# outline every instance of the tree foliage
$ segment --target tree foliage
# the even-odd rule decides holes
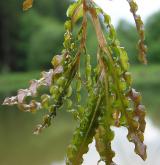
[[[53,52],[51,49],[56,52],[60,51],[62,47],[58,47],[57,44],[60,44],[63,40],[63,34],[64,32],[63,23],[66,17],[65,11],[70,2],[67,0],[60,0],[62,1],[54,0],[48,0],[47,3],[43,0],[34,1],[35,5],[32,9],[26,12],[22,12],[22,4],[23,0],[6,0],[4,1],[0,1],[0,43],[1,41],[0,48],[0,58],[1,56],[0,65],[0,72],[25,71],[36,69],[37,70],[43,67],[43,69],[47,69],[51,67],[48,62],[52,59]],[[47,45],[45,44],[43,45],[44,49],[43,51],[46,56],[46,60],[43,61],[43,55],[39,54],[39,61],[37,61],[36,66],[28,65],[28,62],[31,63],[31,56],[34,56],[34,58],[37,58],[38,46],[32,46],[31,43],[36,42],[41,45],[47,38],[48,36],[48,43],[51,43]],[[55,36],[51,35],[49,36],[44,34],[48,32],[47,28],[51,32],[49,33],[54,34],[54,30],[58,31],[58,35]],[[38,32],[41,36],[37,42],[35,38],[38,34]],[[55,38],[60,42],[54,43]],[[51,26],[55,26],[55,28],[51,28]],[[43,47],[39,44],[39,48]],[[46,55],[50,54],[50,56]]]
[[[122,45],[125,45],[125,48],[128,53],[129,51],[128,57],[129,55],[129,59],[131,64],[135,64],[139,62],[136,56],[138,53],[138,51],[136,45],[138,37],[138,35],[136,35],[136,28],[130,23],[125,20],[120,20],[118,24],[116,29],[117,33],[117,35],[119,39],[120,40]]]
[[[148,57],[150,61],[155,63],[159,63],[160,59],[160,55],[159,57],[160,51],[160,46],[159,48],[160,40],[160,34],[159,36],[160,32],[160,12],[157,12],[151,16],[147,19],[146,26],[146,33],[147,31],[146,39],[148,46],[149,44],[148,48],[149,52],[148,50]],[[154,27],[154,31],[153,29]]]
[[[141,94],[132,88],[132,77],[129,68],[128,55],[124,48],[121,46],[116,34],[114,27],[111,23],[110,16],[103,12],[93,1],[87,0],[78,0],[70,5],[67,11],[68,20],[65,23],[65,30],[62,54],[54,56],[52,60],[52,68],[47,72],[42,72],[42,77],[38,80],[32,80],[28,89],[20,89],[17,95],[10,98],[6,98],[3,105],[18,105],[19,109],[26,112],[34,112],[41,109],[46,109],[47,114],[43,118],[43,122],[37,126],[34,132],[36,134],[40,133],[45,128],[50,126],[52,119],[56,117],[57,111],[64,109],[72,113],[78,123],[77,127],[73,135],[71,143],[68,147],[67,152],[66,165],[79,165],[83,163],[83,155],[88,152],[88,146],[95,138],[97,150],[100,156],[100,161],[104,161],[107,164],[115,164],[112,159],[115,155],[111,143],[114,138],[114,133],[111,128],[111,126],[120,127],[122,126],[128,128],[128,133],[127,137],[129,141],[135,144],[135,151],[144,161],[146,158],[146,147],[143,143],[144,139],[145,121],[145,108],[141,102]],[[137,8],[135,1],[128,0],[131,10],[133,14],[140,39],[138,44],[140,54],[139,58],[143,63],[147,62],[145,57],[146,47],[144,44],[144,37],[143,24],[139,15],[136,14]],[[91,55],[86,46],[87,36],[88,19],[91,19],[97,38],[98,45],[97,46],[96,65],[95,68],[92,64],[94,54]],[[26,10],[32,6],[32,0],[26,0],[24,3],[24,9]],[[82,22],[78,31],[79,32],[73,33],[75,25],[78,21]],[[106,36],[100,22],[100,15],[103,19],[103,23],[106,30]],[[85,100],[82,99],[83,93],[85,92],[87,96]],[[75,93],[76,97],[73,102],[73,93]],[[85,69],[81,69],[83,65]],[[46,90],[39,90],[42,88]]]

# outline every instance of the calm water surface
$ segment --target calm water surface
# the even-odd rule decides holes
[[[122,165],[160,165],[160,155],[159,157],[160,151],[160,130],[154,126],[150,119],[147,119],[147,125],[145,135],[145,144],[147,144],[147,149],[148,157],[146,161],[144,163],[134,152],[134,148],[133,144],[128,142],[126,138],[127,132],[128,131],[124,128],[118,129],[113,128],[114,131],[115,129],[115,140],[113,143],[113,148],[116,153],[117,153],[114,159],[117,164]],[[84,156],[84,161],[83,165],[97,165],[96,163],[99,159],[99,157],[96,151],[94,142],[90,145],[90,149],[89,153]],[[65,163],[63,162],[54,162],[50,165],[65,165]],[[104,165],[104,163],[100,163],[100,165]]]
[[[16,110],[5,110],[1,109],[0,114],[0,165],[65,165],[64,160],[65,156],[66,148],[70,141],[73,130],[75,125],[70,116],[59,113],[56,120],[50,128],[46,129],[43,133],[38,136],[33,135],[32,131],[35,125],[41,121],[42,114],[35,115],[27,113],[23,113]],[[154,161],[154,165],[160,165],[160,156],[159,158],[160,150],[160,131],[152,122],[148,117],[147,122],[147,126],[145,134],[145,142],[148,147],[148,158],[146,162],[143,162],[139,157],[135,155],[134,150],[133,144],[128,142],[126,139],[127,131],[125,128],[118,129],[114,128],[115,132],[115,140],[113,143],[113,148],[117,154],[114,161],[120,165],[152,165]],[[83,165],[96,165],[97,160],[99,160],[99,157],[94,146],[94,142],[90,145],[90,149],[88,154],[84,156],[84,161]]]
[[[40,123],[42,119],[42,115],[46,112],[42,112],[37,114],[22,113],[15,108],[7,108],[0,106],[0,165],[64,165],[65,154],[67,146],[70,142],[75,124],[72,119],[68,114],[63,112],[58,114],[55,120],[50,128],[46,129],[43,133],[38,136],[33,135],[32,132],[36,124]],[[125,128],[117,129],[113,128],[115,131],[115,140],[113,143],[113,148],[117,154],[115,158],[115,162],[120,165],[160,165],[160,108],[159,110],[160,104],[159,98],[160,88],[159,81],[155,84],[146,84],[138,87],[139,89],[143,89],[144,103],[146,105],[148,114],[149,116],[147,120],[147,126],[145,134],[145,142],[148,147],[148,157],[145,163],[134,153],[134,146],[126,140],[126,136],[127,132]],[[84,161],[83,165],[97,165],[97,161],[99,157],[95,150],[94,143],[92,143],[88,154],[84,156]],[[2,98],[0,98],[0,103],[2,102]],[[0,93],[0,97],[2,96]]]

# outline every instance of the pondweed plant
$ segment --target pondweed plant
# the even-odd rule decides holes
[[[129,65],[127,52],[124,49],[117,38],[115,29],[111,22],[110,16],[108,15],[91,0],[79,0],[72,3],[69,7],[67,11],[68,20],[65,23],[65,31],[63,44],[64,48],[61,53],[61,55],[54,55],[52,62],[53,68],[46,72],[42,72],[42,77],[38,80],[32,80],[28,89],[20,89],[16,97],[6,98],[3,104],[6,105],[17,105],[20,110],[27,112],[34,112],[45,108],[47,113],[43,118],[43,122],[37,126],[34,132],[35,134],[39,134],[43,129],[49,127],[51,124],[51,120],[56,117],[56,112],[65,109],[72,113],[74,117],[77,121],[78,125],[73,135],[73,138],[67,150],[66,163],[68,165],[79,165],[83,163],[83,155],[88,152],[88,146],[94,139],[96,143],[96,149],[100,156],[99,162],[103,161],[108,165],[115,164],[113,160],[115,153],[112,149],[111,143],[114,138],[114,133],[111,128],[111,126],[120,127],[126,127],[128,131],[127,139],[135,144],[135,151],[144,161],[146,158],[146,147],[143,143],[144,139],[145,121],[145,108],[141,103],[141,94],[132,88],[132,77],[129,71]],[[130,10],[133,14],[140,39],[138,45],[140,54],[139,59],[145,64],[147,63],[145,55],[146,53],[146,47],[144,44],[144,32],[143,23],[139,15],[136,14],[138,8],[136,2],[133,0],[127,0],[130,6]],[[98,43],[96,56],[97,62],[95,67],[90,64],[94,54],[90,55],[87,49],[86,43],[87,37],[87,27],[88,19],[91,19],[97,38]],[[33,0],[26,0],[23,5],[25,11],[26,10],[31,7]],[[73,35],[73,30],[77,21],[81,23],[78,33]],[[85,101],[81,99],[82,95],[85,91],[87,94]],[[40,88],[47,88],[48,90],[39,91]],[[82,70],[81,64],[84,66]]]

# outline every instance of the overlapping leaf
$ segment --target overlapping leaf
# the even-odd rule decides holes
[[[80,122],[79,127],[75,130],[72,141],[71,145],[69,145],[67,153],[67,159],[68,159],[66,164],[68,165],[72,164],[73,165],[78,165],[82,164],[83,160],[83,154],[84,154],[89,151],[87,150],[89,149],[88,146],[92,141],[95,134],[96,129],[98,126],[98,118],[101,112],[99,111],[101,110],[100,108],[102,101],[102,95],[100,92],[98,95],[94,95],[93,99],[92,97],[91,105],[85,109],[87,109],[87,110],[86,114]]]
[[[67,11],[67,16],[70,18],[65,23],[66,32],[64,36],[62,55],[55,55],[51,62],[54,67],[47,72],[42,72],[42,77],[38,80],[32,80],[28,89],[20,89],[17,95],[4,100],[4,105],[18,105],[18,108],[25,111],[34,112],[41,109],[46,109],[47,113],[43,118],[42,124],[38,124],[34,133],[38,134],[45,128],[50,126],[52,118],[56,117],[56,112],[64,105],[65,109],[72,113],[79,124],[74,132],[72,141],[67,150],[67,165],[79,165],[83,163],[83,155],[88,152],[88,146],[93,140],[95,138],[97,150],[100,156],[100,161],[104,161],[105,164],[114,165],[113,158],[115,155],[111,143],[114,138],[114,133],[111,129],[111,126],[119,127],[124,125],[128,130],[127,139],[135,144],[135,151],[144,161],[146,158],[146,147],[143,142],[144,141],[145,121],[145,108],[141,102],[141,95],[132,88],[132,77],[129,71],[129,64],[127,52],[124,49],[117,38],[116,31],[111,23],[110,17],[106,14],[91,1],[85,0],[79,0],[70,5]],[[91,55],[87,52],[86,43],[86,39],[88,13],[90,14],[97,37],[99,47],[97,51],[97,65],[95,69],[91,64]],[[146,49],[144,43],[144,34],[143,23],[139,15],[136,14],[138,7],[134,0],[126,0],[129,2],[136,24],[138,32],[140,36],[139,47],[141,53],[140,58],[143,63],[146,63]],[[79,33],[74,37],[72,33],[75,24],[81,17],[83,18],[81,27]],[[105,36],[102,29],[99,17],[99,13],[103,15],[108,34]],[[32,7],[33,0],[25,0],[23,4],[23,9],[27,10]],[[82,80],[81,74],[80,61],[83,56],[85,63],[85,67],[83,75],[85,75]],[[75,79],[76,89],[74,88],[76,95],[76,101],[72,102],[72,83]],[[83,95],[82,92],[84,89],[87,93],[84,104],[81,99]],[[43,87],[47,88],[48,92],[39,93],[39,89]]]

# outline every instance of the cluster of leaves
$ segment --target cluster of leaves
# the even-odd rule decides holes
[[[88,146],[95,138],[97,150],[100,156],[100,161],[104,161],[107,164],[116,164],[112,161],[115,154],[112,150],[111,142],[114,138],[114,133],[111,129],[111,126],[120,127],[122,126],[128,129],[127,139],[135,144],[135,151],[144,161],[146,158],[146,147],[143,143],[144,139],[143,135],[145,128],[145,108],[141,103],[141,94],[132,88],[132,78],[129,69],[128,55],[123,47],[121,47],[116,35],[116,32],[111,22],[110,16],[105,13],[90,0],[79,0],[70,5],[67,11],[68,20],[65,23],[65,30],[63,48],[61,55],[54,56],[52,61],[53,69],[50,69],[49,72],[43,72],[40,80],[32,80],[28,89],[23,89],[19,90],[17,96],[5,99],[4,105],[17,105],[22,111],[33,112],[42,109],[46,109],[48,113],[44,116],[42,124],[39,124],[36,128],[34,133],[37,134],[50,125],[52,120],[56,115],[57,110],[66,109],[73,114],[78,123],[78,125],[73,135],[73,138],[70,145],[68,146],[66,164],[69,165],[79,165],[83,163],[83,155],[88,152]],[[91,18],[94,27],[98,42],[97,55],[97,64],[95,68],[91,65],[91,56],[87,50],[86,44],[87,18]],[[143,25],[139,16],[136,16],[137,6],[135,2],[130,0],[129,3],[136,22],[137,28],[140,35],[140,40],[139,45],[141,54],[140,59],[146,64],[145,53]],[[77,35],[73,35],[72,33],[74,26],[77,21],[83,21]],[[24,3],[24,9],[26,10],[32,6],[32,0],[26,0]],[[82,101],[81,97],[84,91],[88,92],[87,93],[86,101]],[[81,69],[81,61],[84,61],[85,71],[84,74]],[[102,20],[106,31],[106,37],[104,34],[104,30],[101,25],[100,20]],[[43,87],[48,88],[41,94],[38,90]],[[73,103],[73,91],[75,91],[76,98]]]

